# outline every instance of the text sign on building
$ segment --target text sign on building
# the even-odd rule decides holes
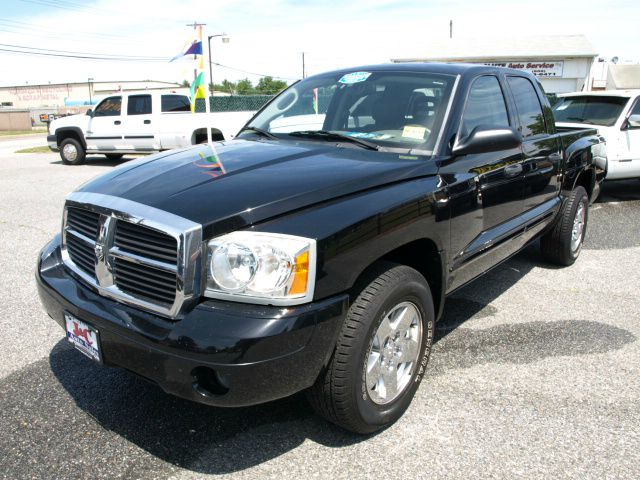
[[[489,66],[504,67],[527,71],[538,77],[562,77],[563,73],[564,61],[553,61],[549,62],[539,61],[506,61],[504,62],[485,62],[484,65]]]

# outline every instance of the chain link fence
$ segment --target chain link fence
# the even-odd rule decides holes
[[[235,96],[221,96],[209,97],[211,112],[227,112],[250,111],[255,111],[260,109],[266,103],[274,97],[271,95],[237,95]],[[196,104],[195,108],[196,112],[205,112],[205,99],[196,99]]]

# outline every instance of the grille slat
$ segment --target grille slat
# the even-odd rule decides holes
[[[95,276],[95,269],[94,252],[92,247],[84,242],[68,234],[67,239],[67,250],[72,261],[81,269],[92,276]]]
[[[67,225],[88,237],[95,240],[97,238],[99,225],[99,214],[87,210],[83,210],[76,208],[70,208],[67,209]]]
[[[175,290],[176,276],[177,275],[168,273],[158,270],[146,267],[137,267],[135,263],[130,263],[125,260],[116,260],[118,271],[123,273],[131,277],[139,279],[142,282],[150,282],[154,284],[166,287],[168,284],[172,290]]]
[[[134,295],[141,295],[144,297],[151,298],[169,304],[174,302],[176,290],[176,275],[161,271],[154,268],[143,265],[135,264],[122,259],[116,258],[114,264],[115,283],[124,292]]]
[[[129,224],[125,222],[118,222],[115,233],[114,245],[124,251],[128,251],[151,259],[175,264],[177,261],[177,243],[176,239],[168,235],[156,231],[147,227],[135,224]]]

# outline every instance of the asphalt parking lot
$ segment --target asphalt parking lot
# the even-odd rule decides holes
[[[33,275],[37,251],[59,230],[64,196],[80,184],[116,164],[97,156],[81,167],[62,166],[56,154],[12,154],[0,144],[0,377],[0,478],[201,478],[207,475],[245,478],[640,478],[640,180],[606,183],[600,200],[591,207],[586,244],[576,265],[561,269],[540,263],[536,244],[449,298],[425,379],[405,416],[391,428],[369,438],[346,433],[315,416],[301,395],[249,409],[216,409],[177,399],[124,371],[97,366],[67,345],[63,332],[40,308]]]

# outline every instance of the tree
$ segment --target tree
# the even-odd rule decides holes
[[[247,78],[244,79],[239,81],[238,82],[236,86],[237,93],[240,95],[251,95],[256,93],[256,91],[251,81]]]
[[[187,89],[191,85],[189,81],[185,79],[185,80],[182,81],[181,86],[183,87],[187,87]]]
[[[273,95],[278,93],[287,87],[287,82],[280,80],[274,80],[271,76],[267,76],[260,79],[256,87],[256,91],[260,94],[267,95]]]

